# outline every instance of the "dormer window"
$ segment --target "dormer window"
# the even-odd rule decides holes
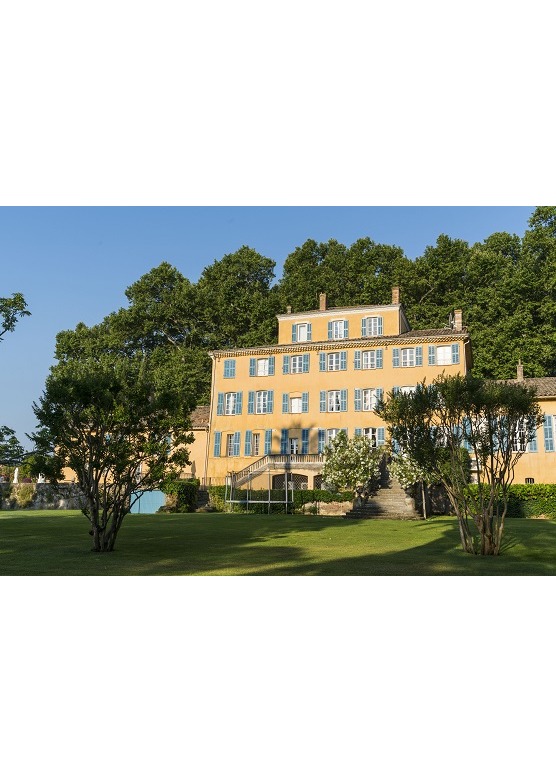
[[[312,340],[311,331],[312,333],[311,324],[309,323],[301,323],[297,324],[292,324],[292,342],[307,342]]]
[[[349,330],[349,325],[348,320],[336,320],[328,322],[328,339],[334,339],[332,340],[343,339],[347,339]]]
[[[383,336],[383,319],[381,315],[377,317],[368,317],[362,319],[361,337],[366,337]]]

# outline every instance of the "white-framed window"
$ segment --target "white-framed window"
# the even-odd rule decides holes
[[[436,346],[436,365],[452,365],[452,345],[447,345],[445,346]]]
[[[383,319],[381,315],[377,317],[368,317],[364,319],[362,325],[362,337],[383,336]]]
[[[400,354],[401,352],[401,367],[415,367],[415,348],[402,348]]]
[[[303,355],[295,355],[291,357],[291,373],[303,373]]]
[[[290,413],[302,413],[302,397],[290,397]]]
[[[362,428],[362,435],[366,438],[370,440],[373,447],[377,447],[377,428],[372,427]]]
[[[301,324],[297,324],[297,342],[304,342],[308,341],[308,323],[303,323]]]
[[[340,352],[334,352],[327,355],[327,367],[328,371],[340,371],[341,362],[341,356]]]
[[[340,390],[332,390],[327,392],[327,412],[334,412],[341,411],[341,394]]]
[[[416,386],[401,386],[400,388],[399,386],[399,391],[403,394],[407,394],[412,393],[416,390]]]
[[[343,320],[335,320],[330,322],[331,328],[331,335],[332,339],[343,339],[346,335],[346,331],[345,326],[346,322]]]
[[[269,376],[269,358],[261,358],[257,359],[257,363],[256,368],[257,376]]]
[[[377,389],[362,389],[362,410],[367,411],[373,411],[375,408],[378,401],[377,393]]]
[[[521,421],[517,426],[512,441],[512,450],[515,452],[524,452],[527,450],[526,433],[525,423]]]
[[[253,433],[252,436],[252,455],[255,456],[259,456],[260,452],[260,433]]]
[[[289,438],[289,453],[292,454],[296,454],[300,453],[299,450],[299,438],[297,437],[291,437],[293,438]]]
[[[229,456],[234,456],[234,435],[232,434],[228,434],[226,438],[226,455]]]
[[[362,351],[362,369],[376,369],[376,350],[370,350],[368,351]]]
[[[268,391],[256,391],[256,413],[259,414],[268,413]]]
[[[225,415],[236,415],[237,394],[235,392],[225,393]]]
[[[341,428],[332,428],[326,430],[326,442],[328,446],[336,437],[341,431]]]

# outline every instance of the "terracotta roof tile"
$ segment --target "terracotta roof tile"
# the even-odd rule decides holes
[[[192,412],[190,417],[192,425],[192,429],[203,429],[208,427],[209,421],[210,405],[202,405],[196,407]]]
[[[537,397],[539,398],[556,397],[556,377],[544,377],[540,378],[524,378],[523,383],[529,386],[535,386],[537,391]],[[515,384],[520,382],[516,379],[509,379],[508,382]]]

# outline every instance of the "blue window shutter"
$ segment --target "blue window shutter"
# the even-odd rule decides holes
[[[272,443],[272,429],[266,429],[265,432],[264,450],[264,454],[267,455],[271,453]]]
[[[322,429],[318,429],[318,452],[319,454],[324,452],[326,439],[326,430]]]
[[[250,414],[254,414],[255,410],[255,392],[253,391],[249,391],[248,394],[248,406],[247,413]]]
[[[428,348],[428,364],[431,365],[436,365],[436,347],[432,345],[431,344]]]
[[[354,369],[357,370],[361,369],[361,351],[357,349],[354,353]]]
[[[320,391],[320,412],[326,412],[326,391]]]
[[[362,318],[361,325],[361,336],[363,337],[367,337],[367,318]]]
[[[393,348],[392,353],[392,366],[395,367],[399,367],[400,365],[400,356],[399,349],[397,348]]]
[[[384,318],[380,317],[378,319],[378,336],[382,336],[383,334],[383,319]]]
[[[385,428],[383,427],[379,427],[381,428],[377,428],[377,446],[383,446],[385,443]]]
[[[375,366],[378,370],[383,368],[383,349],[377,349],[375,353]]]
[[[239,432],[235,432],[234,434],[233,447],[233,456],[239,456],[240,454],[240,441],[241,433]]]
[[[217,404],[217,415],[224,415],[224,393],[218,393]]]
[[[324,372],[322,371],[326,371],[326,354],[323,352],[319,352],[319,371]]]
[[[422,366],[423,364],[423,353],[422,346],[417,346],[415,349],[415,365],[418,366]]]
[[[269,360],[269,365],[268,369],[269,375],[274,375],[275,373],[275,357],[270,355]]]
[[[268,413],[273,413],[273,408],[274,394],[273,390],[269,390],[268,392],[267,403],[267,407]]]
[[[550,452],[554,451],[553,424],[553,419],[552,415],[545,415],[544,420],[544,435],[545,451]]]
[[[229,359],[224,361],[224,378],[235,378],[235,360]]]
[[[242,413],[242,401],[243,395],[242,391],[236,393],[236,404],[235,411],[236,415],[241,415]]]
[[[312,339],[312,324],[310,323],[308,324],[307,325],[307,341],[311,341]]]
[[[538,452],[538,447],[536,433],[536,429],[535,431],[534,438],[529,442],[528,447],[528,451],[530,452],[534,452],[534,453]]]
[[[297,341],[297,324],[293,324],[292,327],[292,343],[298,342]]]
[[[459,355],[459,344],[455,343],[457,344],[452,344],[452,364],[458,364],[460,360]]]
[[[309,409],[309,393],[307,392],[303,392],[302,395],[302,413],[307,413]]]
[[[302,368],[304,373],[308,373],[309,372],[310,360],[310,355],[308,354],[303,354],[302,361]]]
[[[349,336],[349,322],[348,320],[344,320],[344,338],[348,338]]]
[[[290,358],[288,355],[284,355],[283,358],[283,374],[289,374],[290,372]]]
[[[281,429],[281,441],[280,452],[283,456],[288,453],[288,429]]]
[[[330,320],[328,323],[328,338],[329,340],[332,339],[333,335],[333,328],[332,323]]]
[[[251,377],[256,376],[256,360],[253,356],[249,361],[249,376]]]
[[[468,435],[470,435],[470,431],[471,427],[470,420],[465,416],[462,421],[462,447],[469,451],[471,450],[471,445],[468,439]]]
[[[340,392],[340,409],[343,413],[343,411],[347,411],[347,389],[342,389]]]
[[[340,354],[340,370],[346,370],[347,368],[347,351],[341,351]]]
[[[355,428],[355,437],[360,437],[362,434],[362,429],[360,428]]]
[[[383,400],[383,389],[381,388],[377,388],[376,390],[376,394],[377,404]]]
[[[354,391],[354,410],[356,411],[360,411],[362,410],[361,389],[356,388]]]
[[[252,452],[252,431],[247,430],[245,436],[244,452],[245,456],[251,456]]]
[[[283,393],[282,398],[283,398],[282,405],[282,413],[288,413],[289,411],[289,394],[287,393]]]
[[[400,387],[398,386],[394,386],[393,389],[393,394],[396,395],[400,392]]]
[[[220,457],[221,455],[221,432],[217,431],[215,432],[214,443],[214,456],[216,457]]]
[[[304,454],[308,454],[309,448],[309,429],[302,429],[302,449],[301,453]]]

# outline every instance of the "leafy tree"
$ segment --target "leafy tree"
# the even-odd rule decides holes
[[[380,465],[383,455],[383,449],[373,447],[369,439],[358,435],[349,440],[344,431],[340,431],[333,441],[326,446],[324,451],[323,482],[341,490],[345,489],[354,491],[361,486],[365,487],[380,478]]]
[[[188,460],[187,443],[191,442],[189,413],[194,401],[181,385],[172,368],[152,361],[150,357],[128,356],[102,349],[112,339],[103,330],[80,327],[79,336],[83,346],[82,359],[67,358],[52,368],[39,403],[32,406],[40,426],[32,438],[35,444],[35,469],[50,475],[58,474],[63,467],[74,471],[83,497],[82,511],[90,522],[95,552],[113,551],[118,532],[132,503],[132,495],[157,487],[166,479],[175,479]]]
[[[5,466],[15,466],[20,465],[25,455],[25,450],[18,441],[14,430],[6,426],[0,426],[0,465]]]
[[[3,338],[3,335],[14,330],[17,323],[20,318],[25,316],[29,316],[30,312],[26,309],[27,305],[23,296],[21,293],[14,293],[11,297],[5,298],[0,298],[0,342]]]
[[[438,483],[442,483],[455,510],[464,552],[485,555],[499,555],[508,503],[508,494],[514,475],[515,466],[542,421],[540,409],[535,400],[535,389],[521,384],[505,383],[458,375],[449,377],[441,376],[429,385],[422,384],[411,394],[391,394],[378,407],[379,415],[388,422],[391,436],[405,453]],[[470,488],[468,481],[468,449],[479,467],[477,486]],[[478,543],[471,532],[470,519],[478,530]]]

